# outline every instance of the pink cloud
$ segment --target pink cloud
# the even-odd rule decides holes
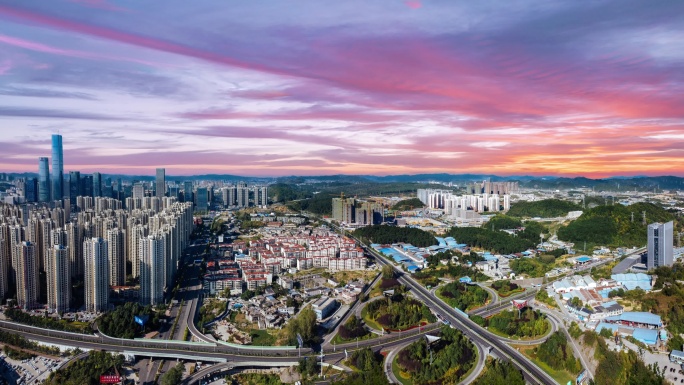
[[[422,5],[421,1],[405,1],[405,3],[409,8],[413,9],[417,9],[422,7]]]
[[[9,60],[6,59],[1,62],[0,63],[0,75],[3,75],[7,73],[13,68],[13,63]]]
[[[96,54],[88,52],[58,48],[39,43],[0,34],[0,42],[9,45],[28,50],[64,56],[98,60],[115,60],[132,62],[140,64],[151,65],[157,66],[157,63],[126,57],[117,57],[108,55]],[[37,69],[42,69],[49,68],[49,65],[45,64],[41,64]]]

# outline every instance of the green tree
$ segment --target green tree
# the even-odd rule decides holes
[[[521,371],[516,368],[512,363],[495,359],[488,359],[484,373],[472,384],[477,385],[523,385],[526,383]]]
[[[164,374],[161,379],[161,385],[179,385],[181,382],[182,376],[184,372],[184,366],[182,363],[178,363],[178,364]]]
[[[297,316],[291,319],[287,326],[286,333],[287,331],[288,340],[290,345],[297,345],[297,335],[300,334],[306,346],[309,345],[319,340],[316,331],[316,323],[317,317],[310,305],[302,309]]]

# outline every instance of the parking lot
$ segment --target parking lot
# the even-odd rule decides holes
[[[28,385],[41,384],[49,376],[52,371],[56,370],[61,361],[45,357],[37,356],[33,358],[19,361],[11,359],[4,354],[0,354],[0,375],[10,383],[20,385]]]

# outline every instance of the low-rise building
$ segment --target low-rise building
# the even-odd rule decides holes
[[[334,298],[326,297],[321,297],[312,305],[312,309],[313,309],[316,315],[318,320],[321,320],[327,317],[337,306],[338,302]]]

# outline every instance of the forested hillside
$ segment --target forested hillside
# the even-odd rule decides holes
[[[549,218],[565,216],[571,211],[577,211],[582,210],[581,206],[571,202],[557,199],[547,199],[543,200],[530,202],[523,201],[512,204],[510,209],[507,213],[508,216],[517,217],[534,217]]]
[[[375,225],[357,229],[352,233],[359,238],[365,238],[371,241],[371,243],[388,244],[402,242],[409,243],[418,247],[427,247],[438,243],[433,234],[416,228],[406,228],[383,225]]]
[[[584,242],[594,245],[603,245],[619,247],[640,247],[645,245],[647,241],[647,231],[642,219],[642,212],[646,212],[646,223],[661,222],[666,222],[674,219],[674,215],[653,204],[647,203],[637,203],[629,206],[618,205],[600,206],[587,210],[579,218],[568,225],[559,229],[557,234],[560,239],[577,243]],[[632,212],[635,216],[632,222]]]
[[[424,204],[417,198],[412,198],[408,199],[402,200],[396,203],[392,208],[394,210],[410,210],[424,207]]]

